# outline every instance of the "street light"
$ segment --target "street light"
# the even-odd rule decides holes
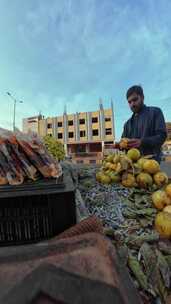
[[[14,101],[14,105],[13,120],[13,131],[15,131],[15,124],[16,110],[16,103],[23,103],[23,101],[19,100],[17,100],[13,97],[11,93],[7,92],[5,93]]]

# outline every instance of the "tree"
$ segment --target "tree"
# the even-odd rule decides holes
[[[62,160],[65,158],[65,153],[64,148],[62,143],[58,141],[53,137],[49,135],[46,135],[43,139],[44,143],[46,147],[49,152],[55,159]]]

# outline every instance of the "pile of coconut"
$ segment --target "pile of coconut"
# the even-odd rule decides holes
[[[160,171],[160,166],[158,162],[152,159],[147,156],[145,157],[141,156],[140,151],[137,149],[133,148],[125,152],[118,151],[117,153],[112,153],[107,156],[103,161],[102,166],[99,172],[97,173],[96,178],[98,181],[104,184],[117,183],[121,183],[125,187],[137,187],[146,189],[150,189],[156,190],[159,186],[159,188],[168,183],[168,177],[165,172]]]
[[[118,150],[117,153],[112,153],[107,156],[103,161],[102,166],[96,175],[96,180],[103,184],[113,184],[118,183],[125,187],[132,188],[132,187],[146,189],[148,190],[152,200],[153,206],[163,212],[158,213],[155,220],[155,224],[156,228],[160,234],[166,237],[171,238],[171,184],[168,184],[168,177],[166,173],[161,171],[160,165],[156,160],[152,159],[148,156],[143,157],[138,149],[133,148],[123,152]]]

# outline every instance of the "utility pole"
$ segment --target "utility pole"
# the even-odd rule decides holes
[[[15,126],[16,112],[16,103],[22,103],[24,102],[20,100],[16,100],[11,93],[7,92],[5,93],[12,99],[14,103],[13,114],[13,131],[15,131]]]

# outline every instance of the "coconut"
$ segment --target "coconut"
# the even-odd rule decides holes
[[[165,191],[161,190],[159,190],[155,191],[152,195],[152,201],[154,205],[157,209],[162,210],[165,206],[170,204],[171,202],[170,198],[167,195]]]
[[[133,187],[135,186],[135,182],[136,182],[135,178],[132,174],[128,173],[124,173],[122,176],[122,185],[125,187]]]
[[[169,206],[164,207],[163,211],[166,212],[170,213],[171,215],[171,205],[167,205]]]
[[[138,174],[136,180],[140,188],[144,188],[146,189],[152,185],[153,181],[151,176],[147,173],[141,172],[142,173]]]
[[[111,170],[115,171],[116,167],[116,164],[111,163],[109,167]]]
[[[166,192],[169,197],[171,198],[171,184],[168,184],[165,189]]]
[[[143,170],[148,173],[150,174],[154,174],[160,171],[160,167],[159,163],[155,160],[151,159],[147,159],[144,163],[143,166]]]
[[[109,154],[106,158],[107,163],[108,162],[112,162],[113,160],[113,154]]]
[[[117,156],[117,154],[113,156],[113,163],[115,164],[119,162],[120,160],[120,155],[118,154]]]
[[[153,178],[155,183],[158,187],[162,187],[164,185],[168,183],[168,178],[167,174],[161,171],[157,172],[156,174],[154,174]]]
[[[118,183],[119,182],[121,178],[119,174],[115,172],[110,172],[109,176],[110,178],[112,183]]]
[[[126,155],[121,155],[120,160],[120,162],[122,170],[129,170],[127,169],[133,166],[132,164],[132,160]]]
[[[99,182],[101,182],[101,178],[102,174],[101,172],[97,172],[96,175],[96,180]]]
[[[159,212],[156,217],[155,222],[155,227],[157,231],[158,231],[161,236],[171,239],[171,214],[167,212],[162,212],[164,211],[160,212]]]
[[[120,162],[118,163],[117,164],[115,170],[118,174],[119,173],[122,171],[122,167]]]
[[[138,159],[137,164],[139,168],[143,170],[143,166],[146,160],[147,162],[147,159],[146,159],[142,157],[143,158]]]
[[[111,179],[109,175],[103,174],[101,176],[101,183],[104,184],[110,184],[111,183]]]
[[[104,167],[105,170],[110,169],[111,163],[110,162],[106,162],[103,167]]]
[[[137,175],[141,173],[141,170],[137,163],[134,163],[132,168],[128,170],[130,171],[128,172],[135,174],[133,175]]]
[[[135,148],[131,148],[133,149],[128,150],[127,155],[132,161],[137,161],[140,157],[141,155],[139,150]]]
[[[119,144],[120,148],[123,149],[127,149],[129,139],[128,141],[128,138],[122,138]]]

